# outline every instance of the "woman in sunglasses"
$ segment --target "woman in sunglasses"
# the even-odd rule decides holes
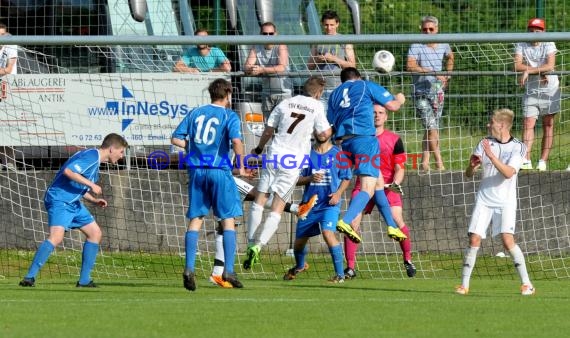
[[[430,43],[428,44],[413,44],[409,48],[406,67],[408,72],[413,72],[414,94],[416,113],[421,120],[425,130],[422,146],[423,151],[421,169],[426,171],[430,170],[430,153],[433,153],[438,171],[445,169],[440,151],[439,140],[439,126],[443,110],[444,98],[444,91],[447,87],[450,76],[432,74],[443,70],[445,60],[445,71],[452,72],[454,64],[454,56],[449,43]],[[423,16],[420,27],[423,34],[438,34],[438,19],[433,16]]]

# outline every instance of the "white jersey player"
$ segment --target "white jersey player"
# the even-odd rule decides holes
[[[467,295],[469,291],[470,277],[474,267],[478,250],[481,245],[481,240],[485,238],[489,225],[492,224],[492,236],[500,234],[504,247],[510,254],[521,280],[521,295],[533,295],[535,291],[527,272],[524,256],[520,248],[515,242],[514,235],[516,219],[517,197],[517,179],[527,148],[522,142],[511,136],[510,132],[514,118],[514,113],[508,109],[498,109],[493,113],[489,126],[490,136],[480,141],[470,159],[470,163],[465,172],[466,177],[472,177],[477,168],[482,167],[483,173],[468,231],[469,239],[469,246],[466,250],[462,272],[462,284],[456,288],[456,294]]]
[[[323,78],[312,76],[303,84],[306,95],[299,95],[282,101],[272,112],[268,120],[267,125],[257,147],[251,151],[257,155],[261,154],[266,143],[273,138],[272,144],[264,158],[260,181],[257,186],[257,191],[255,200],[250,209],[249,216],[247,220],[248,242],[247,258],[244,262],[244,268],[249,269],[253,263],[259,261],[259,252],[262,245],[266,245],[277,229],[285,204],[290,198],[300,174],[301,166],[305,158],[309,157],[311,144],[310,140],[313,132],[328,136],[332,134],[329,122],[326,117],[323,104],[319,100],[324,90],[325,82]],[[274,195],[271,211],[264,223],[258,241],[254,240],[255,233],[262,220],[263,207],[272,192]]]

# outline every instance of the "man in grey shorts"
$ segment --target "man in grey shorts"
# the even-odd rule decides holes
[[[533,169],[531,158],[531,151],[534,139],[534,129],[538,116],[542,117],[543,132],[541,154],[536,169],[544,172],[547,168],[546,164],[553,143],[554,125],[555,116],[560,110],[560,101],[561,95],[558,76],[551,74],[544,74],[554,70],[555,66],[555,55],[557,51],[554,42],[524,42],[515,44],[514,59],[514,70],[522,73],[518,80],[520,85],[525,87],[525,94],[523,98],[523,114],[524,118],[522,139],[527,147],[527,153],[521,169]],[[541,33],[545,31],[545,21],[540,18],[534,18],[528,21],[527,28],[529,32]]]
[[[439,126],[443,110],[444,100],[444,90],[448,87],[449,76],[420,74],[442,71],[445,61],[445,71],[452,72],[454,64],[454,55],[449,44],[445,43],[431,43],[429,44],[412,44],[409,49],[407,59],[406,67],[408,71],[413,72],[414,94],[416,113],[425,128],[425,132],[422,144],[422,156],[421,169],[426,171],[430,169],[430,153],[433,152],[437,170],[445,170],[440,151],[439,140]],[[421,30],[423,34],[438,34],[438,19],[433,16],[423,16],[421,23]]]

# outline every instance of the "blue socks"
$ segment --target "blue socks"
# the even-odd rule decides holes
[[[234,267],[233,265],[235,260],[236,242],[236,234],[235,230],[223,230],[223,237],[224,259],[224,268],[226,273],[234,273]]]
[[[25,278],[35,278],[39,271],[46,262],[53,251],[54,247],[49,240],[45,240],[40,246],[36,252],[34,256],[33,260],[29,268],[29,270]]]
[[[337,276],[342,276],[344,279],[343,262],[343,253],[342,248],[340,243],[337,245],[329,248],[329,251],[332,257],[335,272]]]
[[[84,244],[82,254],[82,263],[80,275],[79,280],[79,284],[83,285],[87,285],[91,280],[90,275],[93,268],[95,264],[96,258],[99,248],[99,244],[87,241]]]
[[[392,216],[391,209],[384,190],[376,190],[373,197],[376,205],[379,211],[383,217],[388,226],[395,228],[398,228]]]
[[[198,231],[190,230],[185,233],[185,253],[186,257],[185,262],[185,269],[188,269],[193,272],[195,271],[195,261],[197,249],[199,235]]]
[[[294,256],[296,264],[296,268],[299,269],[303,269],[305,264],[305,257],[308,251],[307,247],[306,246],[301,250],[299,251],[294,249]]]
[[[356,216],[363,211],[371,197],[364,191],[360,191],[351,201],[347,210],[343,218],[343,220],[345,223],[350,225]],[[387,202],[385,195],[384,198]]]

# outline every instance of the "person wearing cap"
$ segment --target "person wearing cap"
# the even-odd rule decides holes
[[[514,59],[514,70],[522,73],[518,80],[519,84],[525,87],[522,106],[524,119],[522,139],[527,148],[527,153],[521,169],[533,169],[531,158],[531,151],[534,139],[534,129],[538,116],[542,117],[543,132],[541,154],[536,169],[540,171],[545,171],[547,167],[546,163],[553,144],[554,124],[555,116],[560,110],[560,99],[561,95],[558,76],[549,73],[555,69],[555,56],[557,49],[554,42],[521,42],[515,44]],[[529,32],[544,32],[546,28],[544,18],[534,18],[528,21],[527,28]]]

